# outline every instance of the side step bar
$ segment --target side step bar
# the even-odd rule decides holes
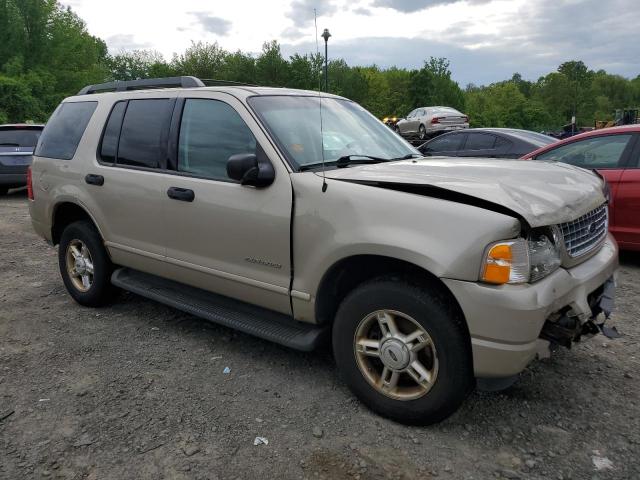
[[[301,351],[312,351],[327,340],[329,332],[328,328],[296,321],[289,316],[190,286],[127,268],[120,268],[112,274],[111,280],[114,285],[128,291],[159,302],[193,315],[227,327]]]

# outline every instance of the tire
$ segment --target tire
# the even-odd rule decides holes
[[[423,141],[426,140],[427,136],[425,127],[421,124],[419,128],[419,139]]]
[[[4,196],[7,195],[9,188],[7,187],[0,187],[0,196]]]
[[[102,238],[93,224],[89,221],[78,221],[68,225],[62,233],[58,253],[60,272],[67,291],[76,302],[82,305],[90,307],[97,307],[105,305],[113,299],[116,289],[111,283],[110,278],[113,270],[113,266],[104,247]],[[72,262],[72,258],[77,257],[77,252],[81,253],[83,261],[78,264]],[[84,284],[84,275],[88,278],[88,284]],[[72,275],[73,270],[78,276]],[[93,265],[90,270],[89,264]],[[88,256],[84,253],[88,251]]]
[[[456,411],[475,386],[470,343],[464,320],[450,301],[437,287],[429,289],[428,284],[397,277],[382,277],[363,284],[348,294],[338,309],[332,332],[334,355],[339,371],[354,394],[373,411],[400,423],[416,425],[429,425],[443,420]],[[373,385],[376,373],[382,369],[380,380],[384,377],[385,365],[382,359],[392,362],[402,360],[404,353],[396,350],[399,355],[393,355],[397,340],[383,333],[379,315],[394,315],[396,327],[400,326],[405,337],[420,326],[427,335],[418,338],[427,346],[416,354],[409,352],[406,369],[396,362],[397,386],[383,393],[383,387]],[[377,358],[374,354],[376,347],[367,347],[372,350],[368,354],[358,353],[356,344],[370,340],[361,338],[362,328],[369,324],[381,331]],[[420,385],[413,377],[417,371],[429,370],[430,381],[426,381],[427,376],[420,376]],[[394,370],[387,366],[388,385],[393,383]],[[419,370],[414,368],[412,357],[418,359],[423,368]],[[425,355],[418,358],[411,355]]]

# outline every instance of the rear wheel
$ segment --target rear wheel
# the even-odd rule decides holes
[[[62,233],[59,248],[59,265],[62,278],[66,288],[74,300],[82,305],[94,307],[101,306],[109,302],[113,297],[115,289],[111,283],[110,278],[113,268],[99,233],[90,221],[78,221],[67,226]]]
[[[427,135],[426,132],[424,125],[420,125],[419,130],[419,139],[422,140],[426,140]]]
[[[347,296],[339,308],[333,329],[333,347],[337,364],[349,387],[367,406],[378,413],[402,423],[426,425],[443,420],[457,409],[472,389],[474,384],[469,342],[462,320],[449,303],[449,299],[436,289],[401,279],[387,277],[368,282],[358,287]]]
[[[7,194],[9,189],[8,187],[0,187],[0,196],[3,196]]]

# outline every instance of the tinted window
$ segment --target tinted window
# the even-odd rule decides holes
[[[0,147],[35,147],[39,138],[41,133],[41,129],[34,129],[26,127],[28,128],[22,128],[0,129]]]
[[[463,135],[459,134],[450,134],[448,135],[444,135],[433,140],[427,144],[423,150],[425,152],[450,152],[457,151],[462,143]]]
[[[46,125],[44,129],[36,150],[35,155],[43,157],[70,160],[74,156],[79,143],[89,121],[97,106],[97,102],[77,102],[71,103],[67,102],[60,105],[53,114]]]
[[[117,164],[154,168],[158,168],[160,160],[166,150],[166,138],[172,103],[170,99],[155,99],[151,100],[129,100],[122,126],[117,158]]]
[[[541,160],[549,160],[567,163],[585,168],[615,168],[620,166],[622,155],[632,135],[613,135],[588,138],[560,146],[537,156],[536,159]]]
[[[119,136],[123,117],[126,106],[126,102],[117,102],[113,108],[109,117],[103,136],[101,148],[101,160],[108,163],[115,163]]]
[[[495,141],[494,148],[505,148],[511,145],[511,141],[504,138],[497,136],[499,137],[495,137]]]
[[[179,139],[178,162],[178,170],[199,176],[213,179],[230,180],[227,174],[226,167],[229,157],[235,154],[248,153],[256,154],[256,140],[252,133],[236,111],[227,104],[216,100],[196,99],[187,99],[185,104],[182,116]]]
[[[481,150],[492,149],[494,146],[496,138],[495,136],[487,134],[475,133],[469,133],[467,139],[464,149],[467,150]]]

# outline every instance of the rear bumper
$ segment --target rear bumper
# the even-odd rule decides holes
[[[0,186],[10,188],[15,187],[26,186],[26,173],[27,167],[24,168],[24,173],[5,173],[0,170]]]
[[[606,282],[614,273],[618,265],[618,249],[615,241],[610,234],[598,253],[586,261],[570,269],[559,269],[548,277],[534,284],[493,286],[479,283],[447,279],[442,279],[457,299],[465,315],[471,336],[475,376],[480,377],[504,377],[514,375],[522,371],[546,342],[538,338],[545,322],[551,315],[569,306],[581,321],[586,321],[592,316],[587,297]]]

